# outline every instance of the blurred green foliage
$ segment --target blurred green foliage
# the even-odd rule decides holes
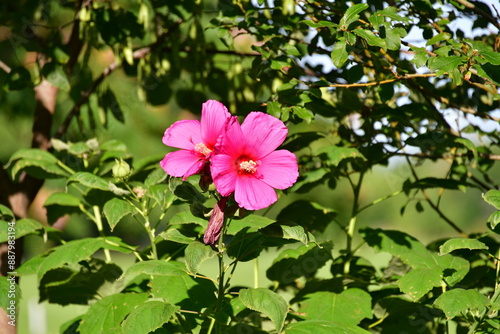
[[[94,305],[75,319],[69,316],[60,332],[95,333],[98,327],[134,333],[141,324],[143,332],[254,332],[318,333],[320,327],[330,334],[342,328],[352,333],[451,332],[490,332],[498,329],[498,211],[498,196],[500,52],[498,11],[482,1],[400,1],[227,0],[53,1],[18,0],[0,3],[0,217],[6,225],[16,216],[18,234],[29,242],[19,272],[22,277],[37,274],[40,299],[59,304]],[[166,176],[157,164],[168,150],[160,141],[164,130],[177,119],[195,119],[207,98],[222,101],[234,115],[243,116],[256,109],[284,120],[291,132],[283,147],[297,153],[301,175],[294,187],[282,192],[280,201],[269,209],[235,220],[225,234],[227,268],[234,271],[238,262],[255,261],[254,276],[266,274],[266,283],[249,280],[219,287],[225,275],[201,265],[216,253],[199,242],[214,198],[197,190],[196,176],[184,183]],[[116,178],[111,170],[117,161],[124,161],[132,167],[130,178]],[[89,321],[113,306],[118,310],[100,323]],[[388,254],[393,259],[373,254],[378,251]],[[267,256],[257,269],[257,259]]]

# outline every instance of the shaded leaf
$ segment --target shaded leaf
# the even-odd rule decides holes
[[[447,318],[450,319],[456,316],[469,310],[478,310],[479,312],[487,306],[489,305],[489,299],[485,296],[480,293],[476,290],[466,290],[457,288],[452,290],[446,291],[435,300],[434,305],[441,309],[445,312]]]
[[[286,334],[333,334],[331,333],[340,334],[368,334],[371,333],[359,327],[342,323],[338,323],[330,321],[318,320],[307,320],[305,321],[297,322],[289,324],[285,329],[283,333]]]
[[[105,203],[103,208],[103,212],[109,224],[112,232],[113,231],[118,222],[124,217],[130,214],[135,214],[135,208],[128,202],[117,198],[113,198]]]
[[[258,289],[249,288],[239,290],[239,298],[244,305],[250,309],[260,312],[270,318],[278,332],[282,330],[288,310],[288,304],[281,296],[274,292],[273,292],[266,288],[256,288]]]
[[[209,246],[197,241],[196,241],[189,244],[185,250],[186,266],[189,273],[193,274],[197,274],[199,268],[203,262],[210,259],[216,255],[216,252]]]

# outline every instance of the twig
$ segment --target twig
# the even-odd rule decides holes
[[[468,236],[465,232],[446,216],[444,214],[439,208],[439,207],[434,204],[425,190],[425,189],[421,188],[420,190],[424,196],[427,202],[440,217],[457,232],[463,237],[468,238]],[[419,179],[408,157],[406,159],[410,168],[412,174],[414,178],[418,181]]]
[[[483,17],[499,29],[500,29],[500,23],[493,17],[481,9],[477,7],[472,3],[466,0],[455,0],[459,3],[467,8],[471,9],[472,11],[478,15]]]
[[[408,74],[390,79],[383,80],[379,81],[373,81],[365,83],[342,84],[338,84],[320,85],[319,87],[339,87],[345,88],[360,87],[364,87],[380,85],[399,81],[412,79],[417,78],[422,78],[435,77],[436,75],[435,73],[431,73],[421,74],[415,73],[417,74]],[[310,86],[318,87],[312,83]]]
[[[0,70],[1,68],[4,72],[9,73],[11,72],[11,68],[6,64],[2,61],[0,59]]]

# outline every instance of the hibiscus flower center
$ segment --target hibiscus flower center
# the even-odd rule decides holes
[[[204,155],[205,156],[207,156],[213,151],[207,147],[204,143],[199,143],[194,146],[195,151],[196,151]]]
[[[252,174],[256,172],[259,165],[260,165],[260,161],[255,161],[248,159],[242,159],[238,161],[237,160],[238,173]]]

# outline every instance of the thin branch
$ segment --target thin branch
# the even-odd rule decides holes
[[[466,0],[455,0],[459,3],[467,8],[471,9],[473,12],[489,21],[491,23],[497,28],[500,29],[500,23],[493,17],[481,9],[477,7],[472,3]]]
[[[463,237],[467,238],[468,236],[465,232],[446,216],[444,214],[438,206],[434,204],[429,196],[425,190],[425,189],[421,188],[420,190],[424,196],[427,202],[440,217],[457,232]],[[412,174],[414,178],[418,181],[419,179],[410,161],[407,156],[407,161],[410,168]]]
[[[365,83],[343,84],[336,84],[322,85],[319,87],[340,87],[345,88],[360,87],[364,87],[380,85],[399,81],[412,79],[417,78],[422,78],[435,77],[436,75],[435,73],[431,73],[421,74],[415,73],[417,74],[408,74],[406,75],[380,81],[373,81]],[[318,87],[318,86],[313,85],[315,84],[313,83],[308,84],[311,86]]]
[[[1,69],[8,74],[9,73],[11,72],[11,68],[6,64],[2,61],[0,59],[0,69]]]
[[[114,62],[107,67],[106,67],[99,77],[98,77],[86,91],[82,93],[80,100],[75,104],[61,125],[56,133],[53,137],[56,138],[61,138],[63,134],[65,134],[70,124],[72,119],[80,113],[81,108],[88,100],[90,96],[97,88],[101,84],[105,78],[109,76],[118,66],[116,62]]]

